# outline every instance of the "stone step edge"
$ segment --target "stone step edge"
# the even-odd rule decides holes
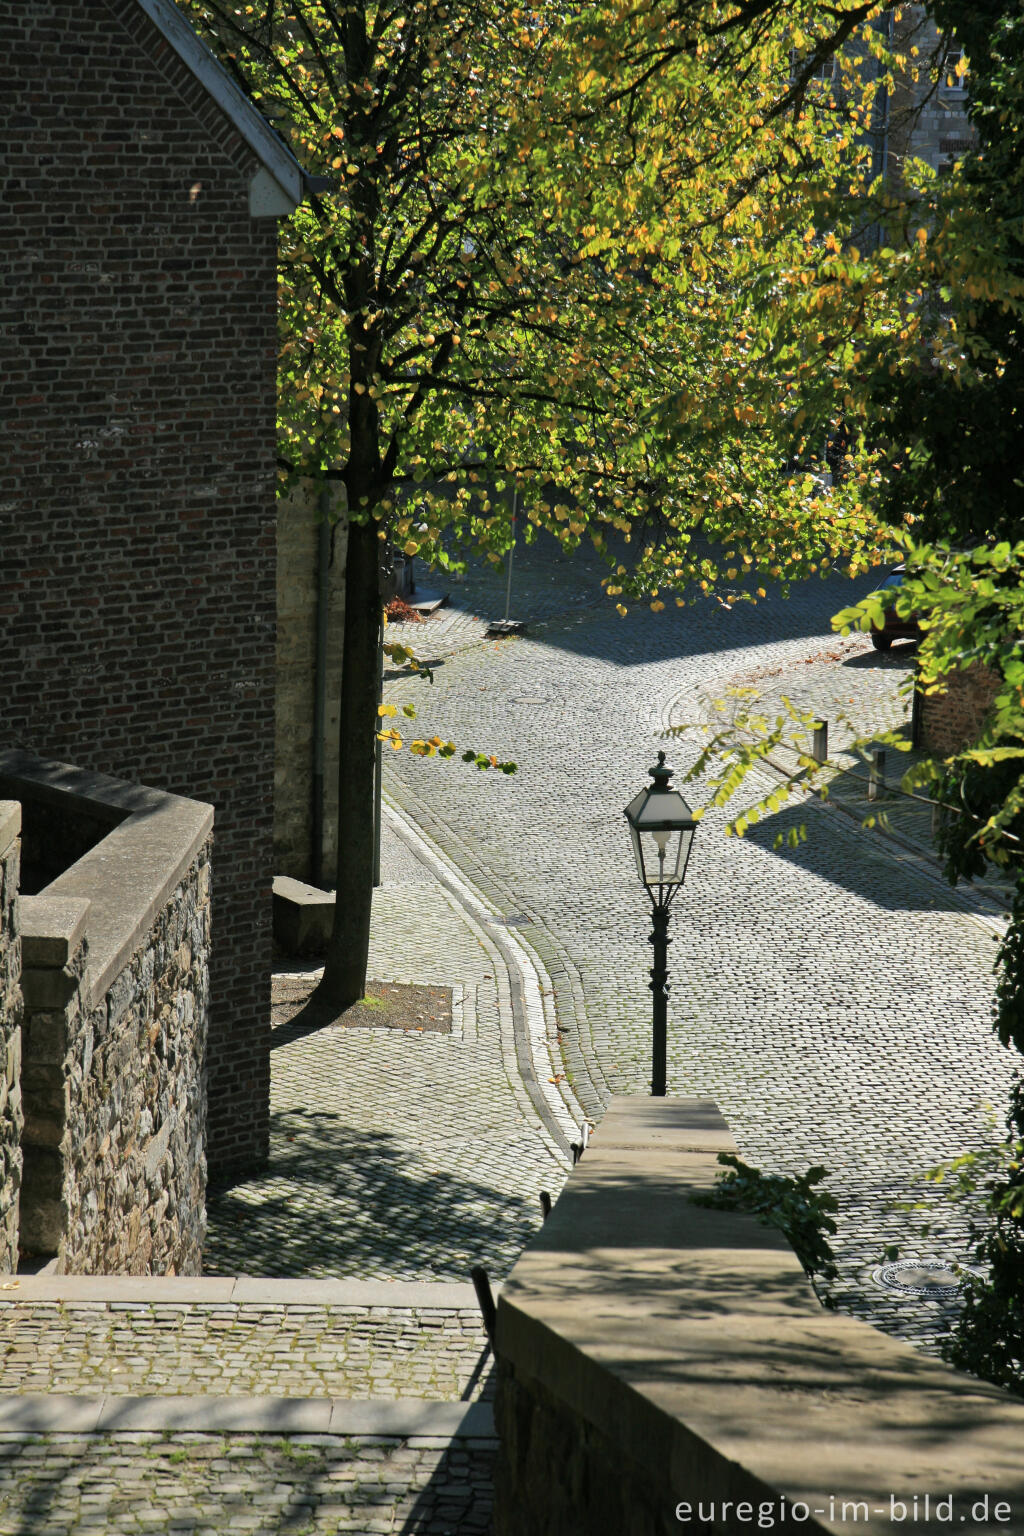
[[[276,1307],[294,1305],[456,1311],[479,1310],[474,1288],[469,1282],[419,1282],[239,1277],[193,1277],[86,1275],[59,1276],[38,1274],[0,1278],[0,1303],[23,1302],[65,1302],[235,1305]]]
[[[0,1437],[28,1437],[44,1434],[111,1434],[147,1432],[168,1433],[314,1435],[411,1439],[495,1439],[494,1417],[490,1403],[417,1399],[369,1400],[248,1397],[147,1397],[27,1394],[0,1399]]]

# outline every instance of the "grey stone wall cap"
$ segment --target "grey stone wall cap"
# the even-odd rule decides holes
[[[41,894],[20,896],[19,905],[23,960],[25,966],[60,967],[67,965],[86,931],[91,902],[83,898],[59,897]]]
[[[0,799],[0,857],[3,857],[20,833],[21,827],[21,807],[18,801]]]
[[[66,796],[93,815],[107,813],[111,819],[111,831],[41,893],[48,898],[78,898],[90,901],[87,930],[90,949],[85,1005],[93,1008],[142,941],[152,924],[213,828],[213,808],[207,804],[18,751],[0,752],[0,793],[14,793],[23,804],[35,798],[59,805]]]
[[[463,1311],[479,1310],[473,1285],[450,1282],[387,1282],[332,1279],[319,1280],[236,1277],[131,1276],[38,1274],[6,1277],[0,1285],[0,1307],[7,1303],[53,1302],[167,1304],[224,1304],[278,1307],[286,1305],[336,1306]]]
[[[322,890],[292,877],[278,875],[273,877],[273,897],[300,905],[318,905],[325,904],[333,907],[335,903],[334,893]]]
[[[1024,1403],[927,1357],[863,1322],[822,1309],[782,1237],[749,1216],[694,1205],[688,1195],[715,1180],[721,1127],[707,1102],[658,1099],[616,1097],[548,1219],[512,1271],[498,1304],[497,1350],[527,1392],[534,1382],[603,1434],[674,1500],[763,1500],[766,1489],[826,1514],[805,1528],[846,1532],[850,1525],[828,1515],[829,1500],[870,1503],[872,1529],[900,1529],[889,1520],[889,1495],[939,1489],[965,1511],[974,1495],[1008,1503],[1024,1531]]]
[[[457,1438],[490,1439],[496,1434],[490,1404],[407,1399],[363,1400],[193,1396],[168,1397],[83,1396],[60,1394],[0,1395],[0,1434],[30,1436],[49,1433],[95,1433],[111,1435],[152,1431],[157,1432],[303,1434],[334,1434],[345,1437],[384,1436],[405,1439],[428,1437],[442,1443]]]

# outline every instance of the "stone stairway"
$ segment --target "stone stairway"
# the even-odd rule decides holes
[[[2,1536],[55,1536],[88,1531],[124,1536],[139,1532],[287,1532],[292,1536],[390,1532],[432,1536],[489,1530],[494,1430],[489,1400],[489,1355],[472,1286],[442,1283],[40,1276],[9,1279],[0,1290],[0,1522]]]

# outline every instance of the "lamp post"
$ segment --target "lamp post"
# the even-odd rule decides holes
[[[655,950],[650,983],[653,1001],[652,1096],[666,1096],[668,968],[667,963],[669,905],[684,879],[696,825],[694,814],[679,791],[671,787],[672,769],[665,764],[665,752],[658,752],[658,764],[649,770],[653,783],[638,793],[624,810],[630,828],[638,872],[652,902],[652,931],[649,941]]]

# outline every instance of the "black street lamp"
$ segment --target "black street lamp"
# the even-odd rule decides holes
[[[658,764],[649,770],[653,783],[634,797],[624,812],[630,828],[639,875],[651,899],[653,928],[649,941],[655,949],[650,986],[653,996],[652,1096],[666,1096],[668,968],[667,963],[669,905],[684,879],[697,821],[683,796],[670,785],[673,770],[665,765],[665,752],[658,752]]]

